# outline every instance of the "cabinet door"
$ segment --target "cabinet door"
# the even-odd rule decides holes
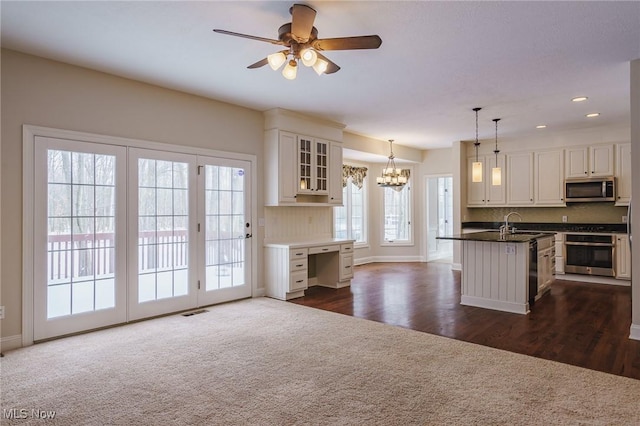
[[[500,185],[493,185],[492,178],[492,170],[496,165],[496,155],[485,157],[484,163],[486,166],[486,170],[483,170],[485,178],[486,204],[494,206],[499,205],[506,205],[506,184],[505,155],[497,155],[497,164],[501,169],[502,177]]]
[[[534,171],[535,183],[535,205],[548,205],[565,206],[564,195],[564,161],[562,149],[557,151],[539,152],[535,153],[535,167]]]
[[[278,153],[278,161],[279,165],[278,176],[278,187],[279,185],[278,198],[279,202],[284,203],[294,203],[296,200],[297,187],[296,189],[296,171],[295,167],[296,161],[296,136],[290,133],[281,132],[279,136]]]
[[[602,145],[598,146],[594,146],[590,147],[589,163],[590,165],[590,176],[595,177],[604,177],[611,176],[615,173],[613,169],[614,163],[614,154],[613,145]]]
[[[631,279],[631,253],[629,245],[629,239],[626,234],[622,234],[617,236],[616,247],[616,278],[621,279]]]
[[[617,179],[616,188],[617,194],[616,205],[624,206],[628,205],[631,197],[631,143],[626,143],[617,145],[616,162],[616,166],[615,175]]]
[[[469,157],[468,160],[467,174],[468,178],[467,197],[468,198],[467,203],[468,206],[484,206],[486,202],[485,192],[486,182],[486,178],[483,179],[483,182],[472,182],[471,178],[472,174],[472,165],[475,161],[475,157]],[[483,163],[484,163],[484,158],[479,156],[478,160]],[[487,165],[483,164],[483,170]]]
[[[330,148],[329,181],[329,204],[342,205],[343,201],[342,169],[343,151],[341,144],[332,141]]]
[[[313,159],[313,142],[311,138],[303,136],[297,136],[298,156],[297,162],[298,166],[298,178],[297,180],[298,184],[297,193],[312,193],[314,184],[313,175],[314,168]]]
[[[313,180],[314,178],[313,189],[315,194],[328,194],[329,186],[329,142],[316,139],[314,139],[313,146]]]
[[[566,165],[565,170],[566,173],[565,178],[574,178],[589,177],[588,162],[589,150],[585,147],[576,147],[574,148],[569,148],[565,150]]]
[[[507,205],[529,205],[533,204],[533,153],[521,153],[517,154],[509,154],[507,157]]]

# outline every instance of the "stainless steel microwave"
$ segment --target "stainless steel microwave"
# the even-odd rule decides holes
[[[605,177],[603,178],[585,178],[567,179],[565,182],[565,198],[566,202],[598,202],[615,201],[615,177]]]

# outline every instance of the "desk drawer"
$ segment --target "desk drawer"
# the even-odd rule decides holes
[[[329,245],[325,246],[311,247],[309,250],[309,254],[316,254],[330,252],[339,252],[340,250],[340,245]]]
[[[290,274],[289,291],[296,291],[306,289],[308,288],[308,283],[307,270],[297,271]]]
[[[301,259],[296,259],[290,260],[290,269],[289,267],[290,272],[305,270],[306,272],[308,265],[308,260],[306,257]]]
[[[353,277],[353,254],[340,254],[340,262],[339,280],[342,281],[354,278]]]
[[[300,248],[296,249],[289,249],[289,255],[290,259],[306,259],[308,255],[308,249],[306,248]]]
[[[340,248],[340,252],[343,253],[352,253],[354,248],[353,247],[353,243],[349,243],[347,244],[341,244]]]

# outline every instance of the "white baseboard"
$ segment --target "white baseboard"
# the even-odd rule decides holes
[[[425,257],[421,256],[372,256],[370,257],[357,259],[355,262],[356,265],[367,263],[387,263],[410,262],[424,262],[426,261]]]
[[[640,324],[631,324],[630,330],[630,334],[629,338],[635,340],[640,340]]]
[[[462,266],[461,263],[452,263],[452,270],[460,271],[462,270]]]
[[[0,350],[4,352],[22,347],[22,335],[16,335],[4,337],[0,339]]]
[[[254,298],[261,297],[265,297],[266,295],[266,289],[264,288],[258,288],[256,290],[252,296]]]
[[[482,298],[478,297],[461,295],[461,304],[464,305],[477,307],[502,311],[519,314],[527,314],[529,311],[528,303],[523,304]]]

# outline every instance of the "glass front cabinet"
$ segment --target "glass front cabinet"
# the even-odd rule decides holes
[[[329,142],[313,138],[302,136],[297,136],[298,142],[298,185],[298,193],[305,194],[323,195],[328,193],[328,174],[329,152]]]

